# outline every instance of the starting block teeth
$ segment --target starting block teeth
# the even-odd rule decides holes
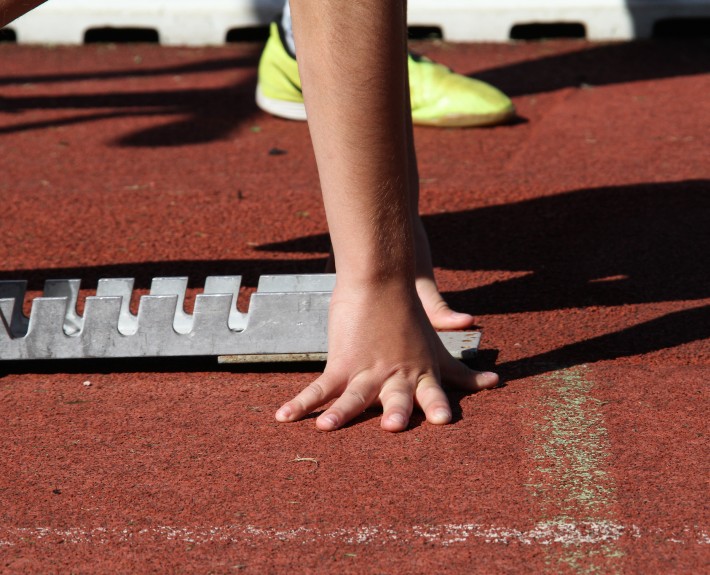
[[[10,337],[17,338],[24,337],[27,333],[29,322],[22,312],[22,306],[26,289],[26,281],[22,280],[16,281],[4,281],[0,282],[0,320],[2,324],[0,327],[0,339],[3,333],[3,328]]]
[[[245,314],[236,307],[242,276],[212,276],[207,278],[203,292],[196,296],[192,315],[184,311],[184,302],[188,281],[187,277],[169,277],[153,278],[149,295],[141,295],[137,316],[131,313],[130,304],[134,283],[132,278],[99,279],[96,295],[86,297],[83,316],[76,312],[81,279],[46,280],[43,295],[33,300],[29,319],[22,311],[26,288],[25,281],[0,281],[0,360],[17,360],[217,355],[222,363],[277,361],[318,361],[327,359],[327,328],[328,310],[335,279],[335,274],[262,276]],[[466,359],[475,354],[480,338],[478,332],[444,332],[439,334],[446,347],[455,357]]]

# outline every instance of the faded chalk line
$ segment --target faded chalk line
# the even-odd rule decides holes
[[[617,487],[607,462],[612,450],[599,400],[593,396],[594,385],[586,365],[579,365],[566,369],[552,372],[536,379],[538,394],[530,398],[527,408],[531,411],[531,435],[528,449],[533,463],[528,488],[537,501],[540,520],[553,524],[566,524],[579,521],[595,525],[618,525],[620,521],[618,513]],[[614,575],[623,572],[621,560],[625,554],[617,538],[611,537],[599,541],[595,549],[584,551],[572,545],[562,552],[548,553],[547,562],[553,572],[566,571],[581,575],[605,574]]]
[[[710,536],[706,530],[690,527],[668,530],[601,522],[539,523],[529,530],[472,523],[417,526],[398,528],[373,525],[353,528],[322,529],[306,527],[283,529],[250,525],[198,526],[161,526],[139,529],[132,527],[57,528],[41,527],[28,528],[14,527],[0,527],[0,547],[20,545],[55,544],[60,541],[65,544],[92,544],[97,545],[151,542],[183,542],[195,545],[215,543],[237,543],[250,544],[268,541],[290,542],[300,544],[324,542],[328,540],[346,544],[365,545],[410,544],[423,541],[443,547],[477,541],[493,544],[505,544],[544,545],[561,544],[565,546],[596,545],[625,540],[631,542],[649,537],[658,542],[686,545],[706,545],[710,543]]]

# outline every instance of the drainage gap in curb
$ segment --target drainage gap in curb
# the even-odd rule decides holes
[[[679,38],[683,39],[690,38],[710,38],[710,18],[696,17],[698,18],[675,18],[663,19],[655,22],[652,33],[652,38]]]
[[[436,26],[408,26],[408,38],[414,40],[420,40],[443,39],[443,33],[441,28]]]
[[[586,30],[584,25],[580,23],[552,22],[554,23],[539,23],[517,24],[511,28],[509,37],[513,40],[532,40],[555,39],[582,39],[586,38]]]
[[[17,38],[16,34],[14,30],[10,28],[2,28],[0,31],[0,43],[17,43]]]
[[[159,43],[159,35],[157,30],[149,28],[122,28],[107,27],[103,28],[92,28],[86,31],[84,38],[84,44],[99,43],[112,43],[116,44],[135,43]]]
[[[253,27],[234,28],[227,31],[226,40],[227,43],[249,42],[266,42],[269,36],[269,26],[255,26]]]

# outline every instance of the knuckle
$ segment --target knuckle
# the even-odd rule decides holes
[[[349,403],[355,403],[364,407],[366,406],[368,402],[367,398],[361,390],[352,387],[348,387],[345,391],[344,394],[349,401]]]
[[[294,398],[293,403],[298,406],[299,410],[304,413],[324,403],[327,399],[326,395],[327,391],[326,390],[320,381],[316,380],[307,386],[298,396]]]
[[[453,383],[462,386],[467,386],[472,384],[476,384],[475,372],[469,368],[462,362],[454,360],[454,372]]]
[[[438,403],[447,403],[445,392],[440,384],[436,379],[431,378],[427,378],[420,381],[417,390],[417,397],[418,401],[423,408],[427,408]]]
[[[386,412],[395,411],[405,414],[411,413],[414,403],[414,390],[407,386],[397,386],[384,391],[381,397],[383,407]]]
[[[412,400],[412,390],[405,387],[397,387],[395,388],[389,388],[383,391],[381,398],[383,404],[398,404],[400,405],[410,403]]]
[[[326,392],[320,381],[315,381],[309,385],[304,391],[309,398],[315,402],[322,401],[325,399]]]
[[[440,383],[439,378],[429,373],[421,375],[417,382],[417,387],[418,391],[426,393],[431,393],[436,391],[440,391],[442,387]]]

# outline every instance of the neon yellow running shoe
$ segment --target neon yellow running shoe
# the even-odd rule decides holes
[[[468,127],[497,125],[510,120],[515,115],[515,109],[510,99],[498,89],[484,82],[454,73],[446,67],[423,57],[409,54],[408,62],[413,124],[443,127]],[[270,34],[259,63],[256,96],[257,105],[266,112],[279,117],[302,121],[307,120],[296,59],[286,49],[278,23],[272,22]]]

